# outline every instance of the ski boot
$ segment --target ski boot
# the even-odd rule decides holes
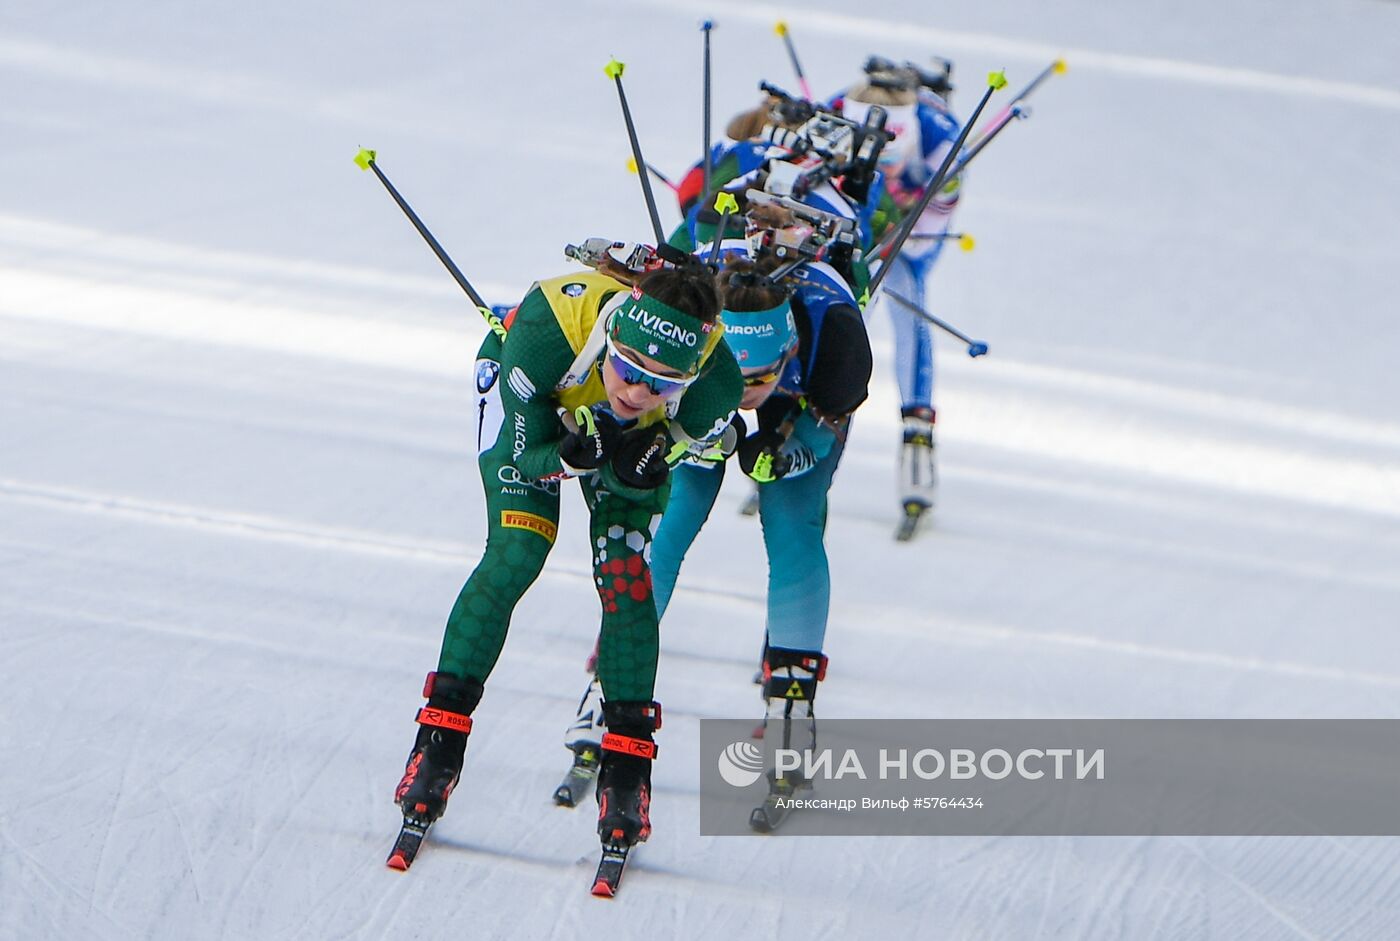
[[[612,702],[603,704],[605,723],[609,730],[602,740],[602,762],[597,785],[599,812],[598,827],[602,852],[591,892],[594,896],[610,898],[617,893],[629,855],[636,843],[646,841],[651,831],[649,815],[651,763],[657,752],[652,733],[661,726],[660,704],[654,702]]]
[[[932,510],[937,485],[935,424],[937,412],[930,406],[907,406],[901,409],[903,424],[903,437],[900,460],[900,481],[903,516],[894,536],[900,541],[907,541],[914,536],[921,521]]]
[[[595,784],[601,762],[603,718],[603,710],[599,680],[593,675],[580,702],[575,720],[567,729],[564,743],[573,755],[571,767],[552,796],[558,806],[575,807]]]
[[[760,658],[758,668],[754,673],[752,677],[752,683],[755,685],[763,685],[765,681],[765,677],[764,670],[768,655],[768,639],[766,630],[765,630],[763,646],[760,654]]]
[[[411,865],[428,827],[443,814],[448,799],[460,776],[468,734],[472,724],[470,717],[482,694],[482,683],[472,678],[460,678],[450,673],[428,673],[424,688],[429,703],[418,711],[419,730],[402,777],[395,791],[395,801],[401,808],[404,818],[402,830],[388,861],[389,867],[404,870]]]
[[[649,815],[651,763],[657,752],[652,733],[661,726],[661,709],[657,702],[605,702],[602,709],[608,731],[602,738],[602,759],[596,791],[599,808],[598,831],[603,844],[628,846],[648,840],[651,830]]]
[[[427,706],[419,710],[416,720],[420,725],[413,749],[406,764],[405,772],[395,792],[395,800],[406,815],[413,815],[431,822],[439,818],[445,809],[448,798],[460,775],[467,739],[472,723],[470,717],[482,694],[482,684],[475,679],[434,672],[428,674],[424,688]]]
[[[775,703],[783,702],[781,745],[774,746],[789,750],[793,748],[793,722],[796,705],[805,703],[809,737],[807,749],[816,751],[816,723],[813,706],[818,684],[825,676],[828,659],[819,651],[805,651],[769,647],[765,653],[763,693],[765,704],[765,716],[761,729],[766,730]],[[790,772],[780,775],[771,769],[767,773],[769,791],[763,803],[750,813],[750,827],[757,832],[767,833],[776,830],[790,811],[788,801],[798,792],[811,789],[811,782],[799,773]]]
[[[759,667],[754,673],[752,677],[753,684],[764,688],[767,680],[767,664],[769,652],[768,637],[765,629],[763,648],[760,656]],[[763,739],[766,731],[766,718],[757,725],[751,734],[753,739]]]

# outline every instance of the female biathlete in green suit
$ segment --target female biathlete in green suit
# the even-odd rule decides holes
[[[653,532],[668,499],[670,465],[709,446],[729,426],[743,389],[742,375],[721,336],[720,301],[711,271],[695,264],[644,273],[633,287],[596,272],[538,281],[506,321],[504,335],[489,334],[478,355],[479,464],[486,497],[488,536],[483,557],[461,591],[447,623],[437,670],[428,676],[416,740],[395,797],[408,820],[425,825],[440,816],[459,776],[473,711],[504,643],[513,608],[538,576],[556,537],[561,479],[578,477],[589,511],[595,582],[603,607],[599,668],[608,728],[598,786],[600,835],[605,842],[632,844],[649,836],[650,762],[657,755],[652,733],[660,726],[660,707],[653,699],[658,646],[658,622],[648,563]]]

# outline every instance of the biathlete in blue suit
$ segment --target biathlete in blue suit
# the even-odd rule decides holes
[[[930,72],[872,57],[866,65],[866,78],[834,100],[848,118],[862,121],[872,105],[881,105],[888,113],[886,128],[896,135],[880,154],[887,201],[883,221],[894,225],[916,203],[960,133],[960,125],[948,107],[946,97],[951,90],[951,65],[944,61],[940,70]],[[937,480],[936,471],[933,341],[929,324],[899,303],[881,299],[895,332],[895,361],[903,426],[899,499],[906,515],[917,518],[933,507]],[[961,175],[953,175],[934,197],[898,256],[884,261],[892,266],[882,285],[889,291],[924,307],[928,280],[942,250],[960,194]]]
[[[779,659],[820,658],[829,609],[830,579],[824,543],[827,493],[841,457],[852,413],[866,398],[871,369],[870,349],[857,303],[846,283],[828,265],[814,261],[797,269],[779,286],[767,281],[751,265],[730,263],[725,293],[726,338],[746,378],[740,409],[756,409],[755,429],[735,447],[740,470],[758,483],[760,517],[768,557],[767,630],[769,653]],[[680,464],[673,482],[672,501],[662,519],[652,551],[654,590],[659,613],[665,611],[685,554],[712,509],[726,470],[723,460]]]

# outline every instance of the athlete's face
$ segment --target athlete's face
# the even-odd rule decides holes
[[[788,360],[789,356],[785,356],[776,363],[766,366],[743,369],[744,389],[740,403],[740,409],[756,409],[770,397],[777,387],[782,371]]]
[[[685,376],[637,350],[609,339],[602,367],[602,377],[610,408],[620,419],[635,419],[645,412],[658,407],[688,386],[693,377]]]

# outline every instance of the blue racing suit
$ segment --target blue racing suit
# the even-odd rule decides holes
[[[828,492],[841,457],[849,416],[866,398],[871,371],[871,352],[858,306],[848,286],[827,264],[810,262],[793,273],[798,283],[791,302],[799,336],[798,353],[787,365],[772,396],[757,410],[758,429],[774,429],[791,420],[792,433],[783,448],[790,469],[782,478],[759,485],[760,515],[768,561],[767,632],[770,647],[806,651],[822,650],[830,599],[830,576],[824,541]],[[684,556],[709,515],[722,484],[725,468],[723,461],[683,464],[672,470],[670,501],[652,543],[651,568],[658,615],[663,615],[673,591]]]
[[[961,131],[960,125],[941,98],[922,90],[906,125],[893,119],[889,128],[897,133],[896,140],[886,147],[881,163],[886,175],[884,183],[891,225],[919,199]],[[930,203],[898,256],[885,262],[891,265],[882,287],[924,307],[928,279],[940,255],[961,190],[961,174],[950,179]],[[934,376],[932,336],[929,324],[902,305],[883,298],[878,302],[888,312],[895,334],[895,367],[903,408],[932,407]],[[859,116],[868,105],[837,97],[849,116]]]

